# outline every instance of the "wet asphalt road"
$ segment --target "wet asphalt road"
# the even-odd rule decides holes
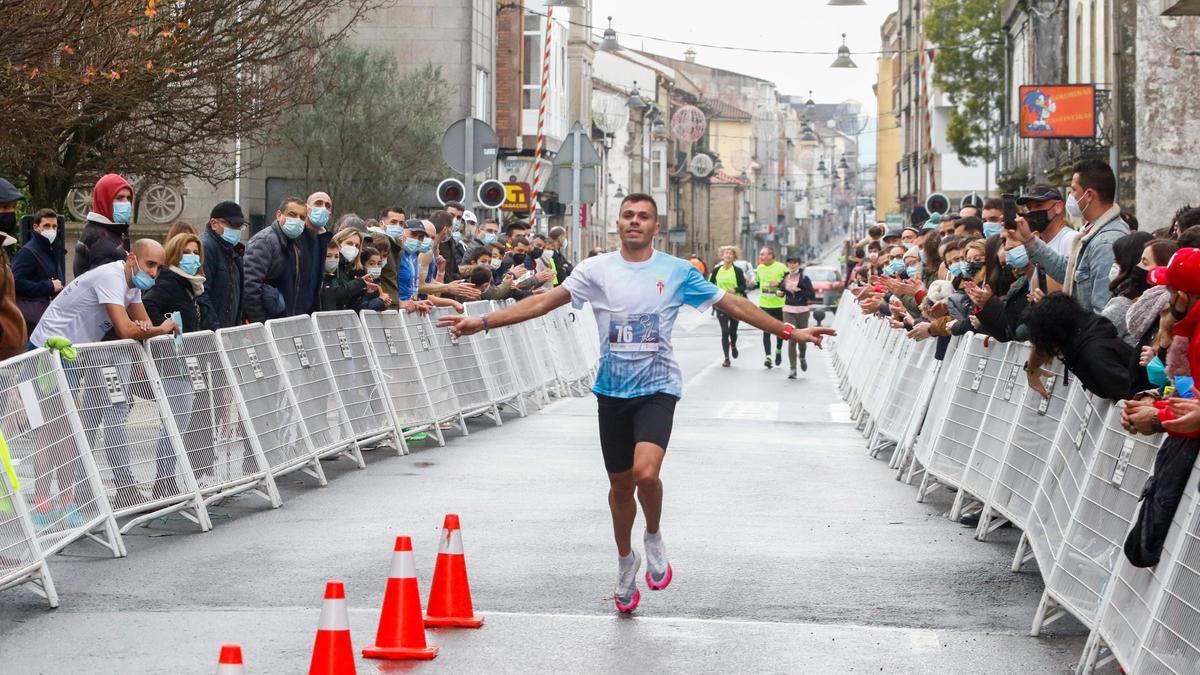
[[[0,640],[4,673],[212,673],[221,642],[242,643],[250,673],[299,673],[307,668],[325,579],[345,580],[356,649],[372,641],[394,534],[412,534],[421,588],[428,591],[443,513],[461,514],[475,607],[488,621],[479,631],[430,630],[430,639],[443,649],[435,662],[417,665],[359,661],[360,672],[439,670],[455,672],[563,671],[993,673],[1060,673],[1072,670],[1086,636],[1080,626],[1065,618],[1034,639],[1026,635],[1043,585],[1033,565],[1017,575],[1008,571],[1017,533],[1006,529],[985,544],[943,517],[950,499],[944,494],[917,505],[913,488],[896,482],[883,461],[870,459],[833,388],[826,354],[811,355],[809,372],[790,382],[784,369],[764,370],[759,333],[743,329],[741,357],[731,369],[720,368],[717,321],[685,309],[674,340],[687,380],[663,474],[666,498],[663,532],[676,576],[669,590],[644,594],[634,617],[615,617],[610,594],[617,570],[605,497],[607,485],[596,437],[595,404],[591,397],[562,401],[523,420],[509,416],[501,429],[476,421],[469,436],[401,458],[382,451],[368,453],[367,470],[327,466],[331,484],[322,490],[308,478],[283,480],[284,506],[273,512],[247,496],[213,509],[215,530],[200,535],[179,519],[156,523],[127,535],[129,557],[113,561],[89,544],[75,544],[51,562],[63,606],[53,612],[24,588],[0,593]]]

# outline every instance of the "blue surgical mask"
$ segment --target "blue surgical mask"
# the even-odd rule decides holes
[[[965,269],[965,265],[963,261],[958,261],[951,264],[948,269],[950,277],[953,278],[961,277],[964,273]]]
[[[416,253],[422,251],[422,244],[421,240],[414,238],[409,238],[405,240],[404,247],[405,251],[411,253]]]
[[[892,273],[892,276],[898,275],[901,271],[905,270],[905,266],[902,260],[898,259],[893,259],[889,264],[890,269]]]
[[[402,234],[404,229],[403,226],[393,226],[389,225],[386,229],[388,236],[394,239],[399,239]]]
[[[113,222],[119,224],[127,224],[130,222],[132,213],[132,202],[128,201],[122,202],[113,202]]]
[[[430,252],[433,248],[433,242],[429,237],[421,241],[420,250],[422,252]]]
[[[366,267],[367,275],[374,279],[380,279],[382,272],[382,266],[376,266],[372,267]]]
[[[1012,249],[1006,250],[1006,262],[1009,267],[1015,269],[1024,269],[1029,263],[1029,257],[1024,245],[1020,245]]]
[[[179,263],[179,267],[187,273],[191,275],[195,275],[201,267],[201,260],[199,255],[194,253],[187,253],[183,254]]]
[[[329,223],[330,213],[326,207],[314,207],[309,210],[308,219],[314,225],[321,228],[325,227]]]
[[[490,245],[496,242],[498,238],[496,234],[491,232],[486,232],[483,236],[481,240],[484,245]]]
[[[920,268],[917,266],[908,266],[907,271],[908,277],[911,279],[917,279],[920,275]]]
[[[304,224],[302,220],[298,218],[285,218],[284,223],[280,226],[286,236],[291,239],[295,239],[303,233],[304,229]]]
[[[983,232],[985,237],[988,238],[1000,234],[1003,226],[999,223],[986,222],[983,226]]]
[[[241,241],[241,229],[228,226],[225,226],[221,235],[221,238],[227,243],[231,245],[235,245]]]
[[[133,277],[133,281],[136,287],[143,291],[147,291],[155,285],[155,278],[151,276],[143,270],[140,267],[135,257],[134,262],[136,271]]]
[[[463,238],[463,233],[458,231],[453,231],[452,236],[453,240],[457,242],[461,242]]]

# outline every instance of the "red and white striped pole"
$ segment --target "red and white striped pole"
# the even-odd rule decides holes
[[[544,129],[548,91],[551,45],[553,7],[547,9],[545,26],[546,34],[544,44],[540,97],[537,128],[537,135],[530,200],[530,225],[536,227],[536,215],[539,207],[538,198],[540,190],[542,159],[545,146],[545,136]]]

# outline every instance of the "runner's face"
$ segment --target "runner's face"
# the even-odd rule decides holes
[[[632,249],[641,249],[651,245],[653,238],[659,232],[659,225],[653,204],[648,201],[632,201],[624,204],[618,218],[617,224],[619,235],[623,245]]]

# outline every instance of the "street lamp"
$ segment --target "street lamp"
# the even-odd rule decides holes
[[[652,126],[652,134],[656,137],[660,138],[666,135],[666,127],[660,116],[659,118],[656,118]]]
[[[809,90],[808,95],[808,99],[806,100],[804,105],[806,117],[811,118],[815,110],[815,102],[812,97],[812,92],[813,91]]]
[[[833,68],[857,68],[857,66],[850,57],[850,51],[845,42],[846,33],[842,33],[843,44],[837,50],[837,57],[830,67]]]
[[[611,52],[620,50],[616,32],[612,26],[612,17],[608,16],[608,26],[604,32],[602,39],[597,48],[597,50]]]
[[[641,97],[636,81],[634,81],[632,89],[626,102],[627,107],[634,110],[644,110],[650,106]]]
[[[618,199],[622,199],[626,196],[622,186],[618,185],[616,192],[614,194],[614,198]]]

